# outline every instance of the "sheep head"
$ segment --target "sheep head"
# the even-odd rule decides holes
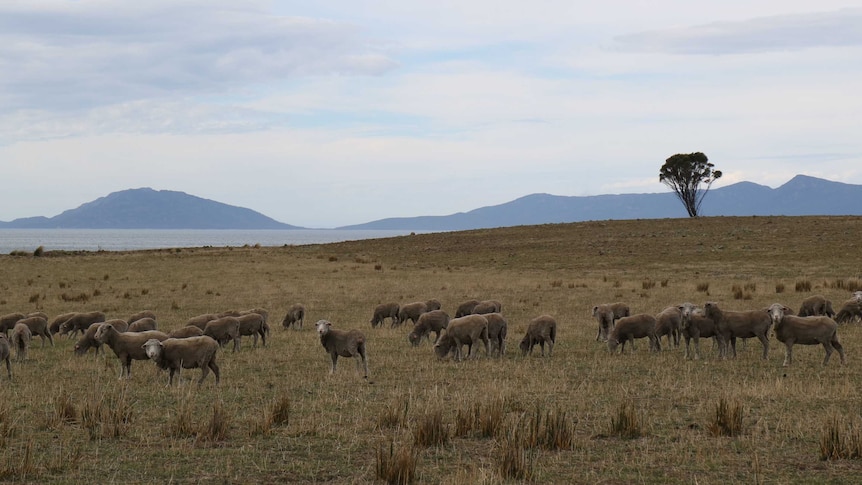
[[[161,353],[163,348],[163,344],[157,339],[148,339],[142,346],[146,354],[150,359],[154,359],[158,357]]]
[[[694,304],[686,302],[681,305],[677,307],[680,312],[681,318],[681,325],[682,329],[687,329],[691,322],[691,318],[697,308]]]
[[[790,310],[789,308],[779,303],[775,303],[769,306],[766,311],[770,316],[774,324],[778,325],[784,316],[784,315],[789,314]]]
[[[326,335],[331,329],[331,322],[327,320],[319,320],[315,325],[316,329],[318,333],[321,337]]]

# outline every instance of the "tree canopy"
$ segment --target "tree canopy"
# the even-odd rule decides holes
[[[685,154],[676,154],[667,159],[660,170],[660,181],[672,189],[684,205],[689,216],[694,217],[698,216],[703,199],[714,181],[722,176],[722,172],[714,169],[714,164],[710,163],[706,155],[700,152]],[[701,189],[701,184],[705,184],[705,188]]]

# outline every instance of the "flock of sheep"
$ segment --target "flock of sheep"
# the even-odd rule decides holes
[[[623,303],[601,304],[593,307],[592,314],[598,323],[597,341],[606,341],[610,351],[623,350],[629,341],[633,351],[635,339],[647,338],[653,351],[661,350],[661,338],[666,336],[669,342],[679,347],[681,336],[685,338],[685,357],[690,358],[690,342],[694,340],[695,358],[700,359],[699,338],[713,338],[717,345],[719,358],[736,357],[736,340],[756,337],[762,343],[762,358],[767,359],[769,348],[768,333],[772,328],[776,337],[786,348],[784,367],[792,363],[792,348],[795,344],[808,345],[823,345],[826,354],[822,365],[827,364],[833,351],[838,350],[842,365],[845,361],[844,349],[837,337],[838,324],[851,322],[862,318],[862,291],[856,291],[842,306],[838,313],[834,312],[831,302],[822,296],[816,295],[804,299],[797,313],[778,302],[765,309],[748,311],[724,311],[714,302],[706,302],[702,309],[690,303],[667,307],[655,316],[647,313],[631,315],[629,307]]]
[[[169,386],[173,383],[174,375],[182,369],[201,368],[200,385],[212,370],[217,385],[221,375],[216,358],[217,350],[233,340],[233,352],[240,350],[242,336],[251,336],[255,348],[259,337],[264,347],[270,331],[267,310],[256,309],[199,315],[188,320],[186,325],[166,333],[158,330],[155,315],[150,311],[139,312],[126,319],[106,319],[104,312],[75,312],[59,315],[49,323],[46,313],[13,313],[0,316],[0,360],[5,360],[8,378],[12,378],[11,349],[15,348],[17,360],[26,360],[30,340],[37,335],[54,346],[53,335],[81,336],[73,348],[81,356],[93,348],[97,356],[103,344],[111,348],[121,362],[121,377],[130,377],[132,360],[151,360],[160,368],[169,371]],[[823,364],[827,364],[832,353],[837,350],[843,364],[846,356],[837,336],[838,324],[862,319],[862,291],[856,291],[836,314],[830,301],[819,295],[806,298],[797,313],[777,302],[766,309],[739,312],[721,310],[716,302],[706,302],[702,309],[690,303],[668,307],[656,315],[643,313],[633,315],[625,303],[600,304],[591,308],[598,325],[596,340],[606,342],[610,351],[623,350],[628,342],[634,351],[635,339],[648,338],[651,350],[661,350],[662,336],[679,347],[681,337],[685,338],[685,358],[690,358],[690,342],[694,340],[694,358],[700,359],[699,338],[714,338],[720,358],[736,357],[736,340],[756,337],[763,346],[762,358],[768,358],[768,331],[773,328],[776,338],[786,346],[784,365],[791,365],[793,345],[822,345],[826,353]],[[475,356],[477,347],[482,344],[487,355],[505,356],[508,324],[499,301],[470,299],[458,306],[453,318],[443,310],[439,300],[431,300],[401,305],[395,302],[381,304],[375,308],[370,321],[372,328],[383,325],[388,318],[393,328],[409,321],[414,325],[407,339],[415,347],[434,333],[433,351],[442,360],[451,354],[457,362],[464,358],[463,347],[468,346],[467,357]],[[331,358],[331,373],[335,371],[338,357],[356,358],[357,367],[368,377],[366,338],[362,331],[337,329],[326,319],[314,324],[322,346]],[[549,357],[553,352],[557,328],[556,320],[547,314],[531,319],[519,346],[523,355],[531,354],[535,345],[540,345],[543,357],[547,344]],[[306,310],[302,304],[295,304],[287,311],[281,326],[302,328]]]

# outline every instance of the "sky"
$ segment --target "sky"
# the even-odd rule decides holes
[[[658,178],[660,166],[674,153],[704,152],[724,175],[712,188],[746,180],[775,188],[799,174],[862,185],[862,0],[607,0],[602,2],[574,0],[317,0],[313,1],[151,0],[144,2],[105,0],[0,0],[0,221],[37,216],[50,217],[116,191],[142,187],[178,191],[257,211],[282,222],[305,227],[329,228],[393,217],[444,215],[500,204],[534,193],[576,196],[669,191]]]

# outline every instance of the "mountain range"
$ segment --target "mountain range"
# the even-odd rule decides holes
[[[282,223],[250,209],[233,206],[175,191],[140,188],[115,192],[52,217],[31,217],[0,223],[0,228],[82,228],[105,229],[304,229],[298,226]],[[338,227],[337,229],[385,229],[445,231],[594,220],[683,218],[687,216],[682,204],[672,192],[659,193],[582,196],[559,196],[547,194],[532,194],[502,204],[444,216],[424,216],[382,219],[362,224]],[[862,215],[862,186],[799,175],[776,189],[749,182],[741,182],[709,191],[703,201],[700,214],[707,216],[783,215],[788,216],[815,215]]]

